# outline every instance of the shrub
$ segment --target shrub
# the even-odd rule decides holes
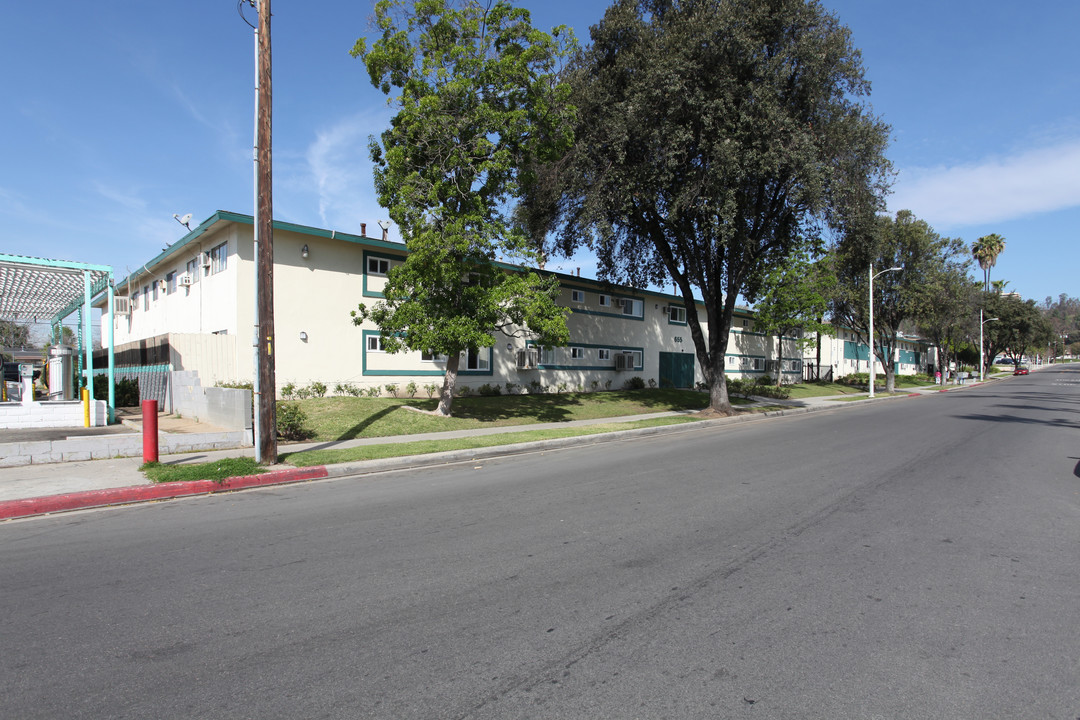
[[[569,387],[567,382],[559,382],[556,387],[557,393],[561,394],[567,391]]]
[[[283,399],[290,400],[296,397],[296,386],[294,382],[290,382],[282,386],[280,393]]]
[[[376,398],[380,396],[381,390],[379,386],[371,386],[367,388],[367,396],[370,398]]]
[[[648,387],[651,389],[655,389],[657,386],[655,379],[651,378],[648,381]]]
[[[279,437],[286,440],[302,440],[310,437],[312,433],[307,427],[307,415],[299,405],[291,402],[279,402],[277,406],[277,432]]]
[[[325,396],[327,391],[327,386],[323,383],[317,381],[312,383],[309,387],[311,394],[311,396],[320,398]]]
[[[414,398],[418,389],[416,382],[411,381],[405,385],[405,390],[410,398]]]
[[[626,380],[623,385],[623,390],[643,390],[645,387],[645,382],[640,376],[634,376]]]
[[[345,383],[338,383],[335,387],[335,393],[342,396],[346,395],[355,396],[359,395],[359,388],[352,383],[349,382]]]
[[[135,378],[116,378],[114,385],[115,407],[136,407],[140,405],[140,394],[138,382]],[[106,398],[108,393],[108,376],[104,374],[94,375],[93,388],[95,398]]]
[[[477,392],[481,396],[500,396],[502,393],[501,385],[497,384],[493,386],[486,383],[479,387]]]
[[[541,383],[537,380],[532,380],[529,382],[530,394],[538,394],[542,393],[544,388]]]
[[[605,390],[609,390],[611,389],[612,381],[611,379],[607,379],[604,383]]]
[[[457,387],[458,397],[466,397],[470,395],[472,391],[471,387],[467,385],[460,385]]]
[[[505,390],[507,395],[515,394],[520,386],[512,382],[507,382],[505,386]]]
[[[438,390],[439,389],[437,385],[433,383],[424,386],[424,390],[425,390],[429,399],[431,399]]]
[[[398,391],[398,385],[395,383],[385,385],[385,389],[387,393],[396,398]]]

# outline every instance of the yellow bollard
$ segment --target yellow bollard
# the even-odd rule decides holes
[[[89,390],[86,386],[81,389],[81,397],[83,405],[84,415],[84,427],[90,427],[90,413]]]

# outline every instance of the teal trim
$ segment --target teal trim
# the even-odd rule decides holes
[[[642,364],[634,366],[634,371],[644,371],[645,352],[643,347],[622,346],[609,344],[597,344],[573,342],[563,348],[578,347],[590,349],[610,349],[612,353],[631,352],[641,353]],[[570,365],[538,364],[536,369],[553,370],[582,370],[615,371],[614,359],[611,359],[611,365],[600,366],[586,365]],[[530,340],[526,340],[526,347],[533,347],[540,348],[543,344]]]
[[[390,253],[373,252],[368,250],[363,250],[362,297],[383,298],[385,297],[381,291],[368,291],[368,258],[373,257],[381,259],[385,259],[391,262],[404,262],[405,256],[395,256]],[[381,275],[376,277],[385,277]]]
[[[150,373],[172,371],[173,369],[172,364],[161,364],[157,365],[131,366],[116,366],[114,371],[118,374],[145,373]],[[99,375],[108,372],[107,368],[95,368],[93,375]]]
[[[445,369],[427,370],[390,369],[378,370],[369,370],[367,364],[368,355],[367,340],[368,336],[382,336],[378,330],[362,330],[362,360],[361,375],[375,377],[390,376],[445,376]],[[459,368],[458,376],[493,376],[493,348],[488,347],[488,370],[471,370]]]
[[[596,316],[616,318],[640,321],[644,321],[644,316],[629,315],[621,313],[612,313],[599,311],[587,310],[575,308],[570,308],[573,313],[577,313]]]
[[[854,341],[844,340],[844,359],[868,362],[869,358],[869,349],[867,345],[861,343],[857,344]]]

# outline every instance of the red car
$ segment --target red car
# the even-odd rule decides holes
[[[1029,375],[1029,368],[1025,366],[1018,366],[1014,371],[1014,376],[1023,375]]]

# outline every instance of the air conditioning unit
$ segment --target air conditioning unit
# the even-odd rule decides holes
[[[211,259],[209,253],[203,252],[200,257],[200,264],[205,268],[209,268],[211,265]]]
[[[192,277],[188,274],[185,273],[179,277],[179,286],[190,286],[193,284]]]
[[[538,365],[538,352],[534,349],[519,349],[516,354],[516,365],[519,370],[528,369],[535,369]]]
[[[115,296],[113,299],[113,315],[131,315],[131,302],[129,297],[123,296]]]
[[[620,371],[633,370],[635,366],[633,353],[623,352],[615,355],[615,370]]]

